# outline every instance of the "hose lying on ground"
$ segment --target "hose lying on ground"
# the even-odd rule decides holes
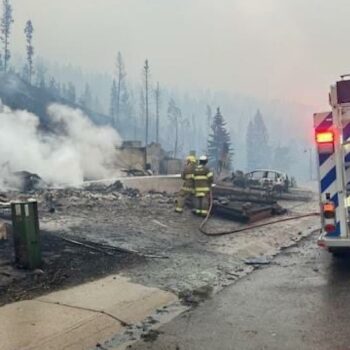
[[[283,218],[276,220],[271,221],[258,224],[248,225],[242,228],[241,228],[225,231],[207,232],[209,231],[204,230],[204,228],[208,221],[212,211],[213,207],[213,199],[212,192],[210,192],[210,204],[208,212],[206,216],[202,222],[199,228],[200,232],[208,236],[219,236],[231,234],[240,232],[251,229],[258,228],[278,223],[295,220],[313,216],[318,216],[321,214],[318,212],[312,212],[291,217]]]

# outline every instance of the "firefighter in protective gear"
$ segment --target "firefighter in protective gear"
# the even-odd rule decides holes
[[[194,175],[193,177],[194,181],[195,197],[195,203],[194,214],[201,216],[206,216],[208,213],[210,202],[210,194],[214,175],[212,171],[207,167],[208,160],[207,156],[201,156],[199,159],[199,163],[196,167],[194,171]]]
[[[182,172],[181,177],[184,181],[183,185],[180,191],[176,200],[176,204],[175,211],[179,213],[182,213],[187,198],[192,197],[194,193],[194,184],[193,175],[196,164],[196,158],[193,156],[188,156],[186,159],[186,164],[184,169]]]

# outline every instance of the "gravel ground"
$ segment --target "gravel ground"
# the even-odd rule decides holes
[[[53,192],[57,208],[56,213],[42,215],[42,227],[51,232],[70,236],[76,239],[86,239],[90,241],[128,249],[139,252],[140,254],[158,256],[163,258],[148,258],[143,265],[125,269],[124,273],[135,281],[146,285],[155,286],[178,293],[194,290],[209,284],[214,288],[221,288],[250,268],[243,263],[243,259],[264,255],[271,256],[277,253],[280,247],[288,246],[301,238],[300,232],[307,231],[318,225],[318,217],[312,217],[283,223],[220,237],[206,237],[198,229],[202,219],[195,217],[188,211],[181,215],[173,212],[173,197],[162,194],[148,194],[140,197],[135,193],[124,193],[105,191],[64,191]],[[318,209],[315,201],[306,203],[292,202],[281,204],[292,209],[290,215],[307,213]],[[220,219],[212,219],[207,226],[211,230],[219,230],[241,226],[240,224]]]
[[[43,276],[17,271],[5,274],[10,260],[10,242],[0,244],[0,252],[7,252],[6,256],[0,264],[0,287],[2,291],[0,295],[0,303],[31,297],[33,293],[43,293],[55,289],[97,278],[105,274],[119,272],[131,278],[134,282],[157,287],[177,293],[186,303],[195,304],[203,298],[233,282],[254,268],[244,263],[244,259],[275,255],[283,247],[290,246],[318,225],[318,217],[311,217],[296,221],[292,221],[220,237],[209,237],[202,234],[198,229],[201,219],[194,216],[188,211],[181,215],[173,212],[174,197],[163,194],[154,193],[140,196],[137,191],[108,188],[95,188],[87,190],[67,189],[50,191],[56,210],[51,214],[47,203],[48,191],[31,194],[40,202],[40,226],[43,231],[42,236],[44,257]],[[60,237],[96,244],[99,249],[101,244],[132,251],[129,253],[108,249],[114,253],[108,256],[102,251],[92,250],[62,241]],[[292,202],[281,204],[292,209],[288,215],[303,214],[317,210],[316,201],[306,203]],[[208,226],[209,230],[224,230],[242,225],[221,219],[210,219]],[[34,292],[23,292],[33,280],[39,282],[34,285]],[[27,280],[22,287],[18,280]],[[17,293],[10,292],[15,284]],[[14,280],[9,285],[5,280]],[[47,283],[41,283],[44,278]]]

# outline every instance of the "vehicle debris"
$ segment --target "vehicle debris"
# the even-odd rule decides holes
[[[8,174],[4,181],[4,185],[5,187],[27,193],[33,191],[47,187],[47,185],[39,175],[26,171],[19,171]]]

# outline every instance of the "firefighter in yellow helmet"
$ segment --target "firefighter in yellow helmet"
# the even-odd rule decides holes
[[[208,213],[210,201],[210,193],[213,182],[213,174],[207,165],[208,161],[207,156],[201,156],[199,159],[199,164],[195,167],[194,174],[194,185],[195,193],[194,208],[193,212],[197,215],[202,216],[206,216]]]
[[[182,213],[187,198],[192,197],[194,193],[194,186],[193,173],[196,166],[196,157],[191,155],[186,158],[186,164],[182,172],[181,177],[184,181],[183,185],[177,197],[175,211],[179,213]]]

